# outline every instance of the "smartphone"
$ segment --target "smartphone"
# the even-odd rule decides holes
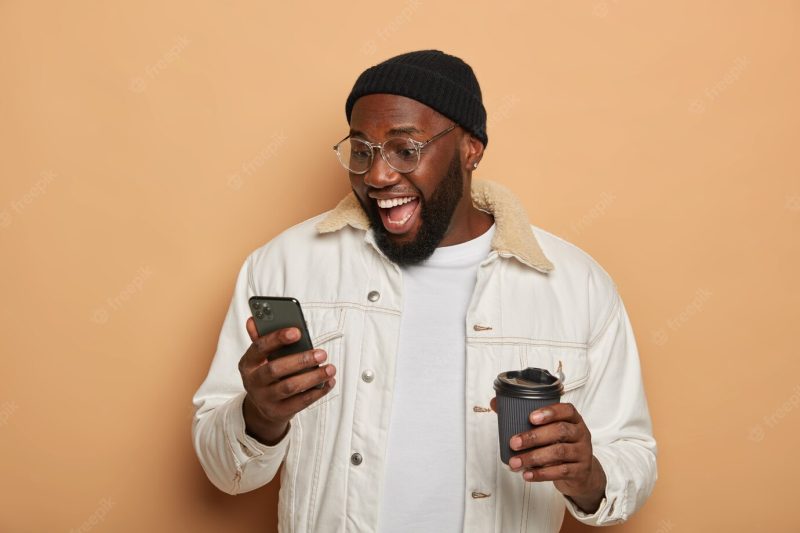
[[[287,297],[276,297],[254,296],[249,299],[249,304],[259,336],[263,336],[276,330],[292,327],[296,327],[300,332],[300,339],[292,344],[287,345],[272,353],[267,359],[271,360],[296,353],[313,349],[313,347],[300,304],[295,298]],[[317,386],[318,389],[324,387],[324,382]],[[313,370],[309,369],[297,373]]]

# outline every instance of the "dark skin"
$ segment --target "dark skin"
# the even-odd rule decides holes
[[[388,195],[407,194],[429,199],[441,182],[456,151],[460,149],[461,165],[465,176],[463,194],[453,214],[449,228],[439,245],[446,246],[462,243],[480,236],[491,227],[493,220],[491,216],[475,208],[470,199],[471,177],[474,163],[479,162],[483,154],[483,144],[463,129],[459,127],[425,147],[418,166],[412,173],[401,174],[389,167],[376,151],[370,171],[362,175],[350,174],[351,187],[363,204],[374,203],[375,199],[369,195]],[[371,94],[357,100],[351,114],[351,135],[376,144],[397,135],[424,141],[449,127],[453,122],[426,105],[406,97],[384,94]],[[413,228],[401,235],[391,235],[392,239],[402,242],[412,241],[416,236],[420,223],[418,218]],[[417,130],[404,133],[395,133],[399,130],[412,129]]]
[[[249,318],[246,325],[252,344],[239,362],[239,370],[247,393],[242,407],[247,433],[264,444],[275,445],[286,435],[291,417],[329,392],[335,384],[335,366],[326,364],[317,370],[295,376],[287,377],[302,369],[311,368],[324,361],[327,356],[323,349],[293,354],[267,363],[267,357],[282,346],[292,343],[297,337],[289,338],[290,333],[298,334],[296,328],[280,330],[259,338],[253,320]],[[411,194],[429,198],[441,181],[456,150],[460,148],[462,165],[465,170],[465,193],[454,212],[449,229],[439,245],[444,246],[461,243],[483,234],[494,222],[489,215],[474,208],[469,195],[471,171],[475,162],[479,161],[483,153],[483,144],[460,128],[456,129],[427,147],[417,169],[412,173],[400,174],[393,170],[378,155],[369,171],[363,175],[350,174],[352,189],[365,202],[375,202],[367,193],[387,192]],[[412,138],[424,140],[449,127],[453,123],[430,108],[410,99],[398,96],[377,94],[362,97],[355,104],[351,118],[351,133],[358,132],[360,138],[374,142],[383,142],[393,128],[415,128]],[[418,225],[402,235],[391,235],[395,239],[414,240]],[[312,388],[319,383],[326,383],[322,389]],[[314,359],[315,353],[320,353],[321,360]]]
[[[581,416],[571,403],[558,403],[530,412],[529,420],[535,428],[514,436],[510,440],[511,450],[523,452],[511,457],[509,464],[512,470],[520,472],[527,481],[552,481],[557,490],[572,499],[579,508],[589,515],[596,511],[605,495],[606,477],[602,466],[592,453],[591,435]],[[490,407],[496,412],[496,399],[491,398]]]
[[[251,317],[245,325],[253,343],[242,358],[239,367],[247,394],[243,407],[247,433],[268,445],[274,445],[283,438],[294,415],[329,392],[335,384],[335,368],[330,364],[296,376],[286,377],[302,369],[311,368],[323,362],[327,356],[323,350],[314,350],[284,357],[268,363],[265,358],[272,352],[296,339],[289,336],[294,327],[259,338]],[[521,472],[526,481],[553,481],[556,488],[575,502],[584,512],[591,513],[597,509],[605,494],[606,477],[601,465],[592,454],[591,435],[579,414],[571,404],[555,404],[530,414],[535,428],[512,438],[511,448],[524,452],[515,456],[520,463],[511,469]],[[450,246],[471,240],[485,233],[493,223],[492,216],[473,207],[470,195],[472,167],[483,157],[483,144],[468,132],[458,127],[425,148],[417,168],[412,173],[401,174],[389,167],[377,152],[370,170],[364,175],[349,174],[352,189],[363,204],[375,202],[375,198],[408,195],[429,199],[442,181],[455,154],[459,152],[464,178],[464,190],[440,246]],[[396,95],[374,94],[362,97],[355,103],[351,117],[351,135],[377,144],[399,134],[424,141],[450,126],[453,122],[418,101]],[[415,239],[421,223],[419,217],[405,233],[389,235],[399,242],[409,242]],[[326,384],[321,390],[313,387],[320,383]],[[321,359],[314,359],[314,353],[320,354]],[[495,410],[495,399],[490,404]]]
[[[258,336],[253,318],[249,317],[245,326],[253,342],[239,362],[239,370],[247,393],[243,405],[243,412],[247,433],[266,445],[275,445],[285,436],[291,419],[295,414],[326,394],[334,387],[336,368],[332,365],[322,365],[327,357],[325,350],[316,349],[285,356],[268,362],[267,357],[274,351],[299,339],[300,331],[296,328],[288,328],[276,331],[262,337]],[[286,377],[301,370],[313,368],[319,364],[320,368],[294,376]],[[313,388],[320,383],[326,384],[320,389]]]

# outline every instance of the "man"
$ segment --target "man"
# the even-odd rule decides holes
[[[346,102],[350,134],[334,147],[354,190],[335,209],[287,230],[248,257],[240,273],[210,373],[195,395],[194,446],[206,473],[218,488],[233,495],[268,484],[283,463],[278,513],[280,531],[559,531],[565,507],[584,524],[607,525],[625,521],[648,498],[656,478],[656,448],[642,385],[637,350],[628,317],[612,280],[587,254],[529,223],[519,202],[501,185],[472,180],[488,142],[485,113],[477,80],[467,63],[438,51],[417,51],[393,58],[362,72]],[[530,413],[532,428],[509,440],[515,455],[507,466],[500,461],[493,381],[499,372],[531,366],[562,376],[565,391],[560,403]],[[246,301],[254,295],[295,297],[301,302],[316,349],[267,362],[268,354],[298,338],[296,328],[258,337]]]

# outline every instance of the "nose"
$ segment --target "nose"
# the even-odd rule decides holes
[[[383,158],[377,149],[374,154],[374,158],[370,169],[363,175],[365,184],[372,188],[379,189],[391,186],[399,182],[401,178],[401,174],[389,166]]]

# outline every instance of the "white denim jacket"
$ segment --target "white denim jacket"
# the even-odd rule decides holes
[[[278,513],[280,532],[376,532],[379,513],[403,298],[401,270],[377,249],[368,220],[352,192],[333,210],[291,228],[251,254],[242,266],[209,374],[194,396],[193,444],[200,461],[211,482],[225,493],[236,494],[256,489],[271,481],[282,463]],[[465,532],[558,532],[566,507],[579,521],[596,526],[624,522],[646,501],[656,481],[656,447],[642,383],[636,343],[625,308],[609,275],[584,251],[528,223],[523,207],[506,188],[490,182],[475,181],[472,190],[473,205],[495,216],[496,229],[491,252],[480,266],[466,321],[466,435],[466,455]],[[592,434],[593,451],[608,476],[605,497],[596,513],[585,515],[548,482],[527,482],[500,461],[497,416],[489,407],[495,377],[500,372],[529,366],[564,372],[565,393],[561,401],[575,404]],[[248,298],[254,295],[287,295],[301,301],[314,345],[327,351],[328,361],[338,368],[334,390],[292,418],[288,434],[275,446],[266,446],[246,435],[242,412],[244,388],[236,365],[251,343],[244,327],[249,314]]]

